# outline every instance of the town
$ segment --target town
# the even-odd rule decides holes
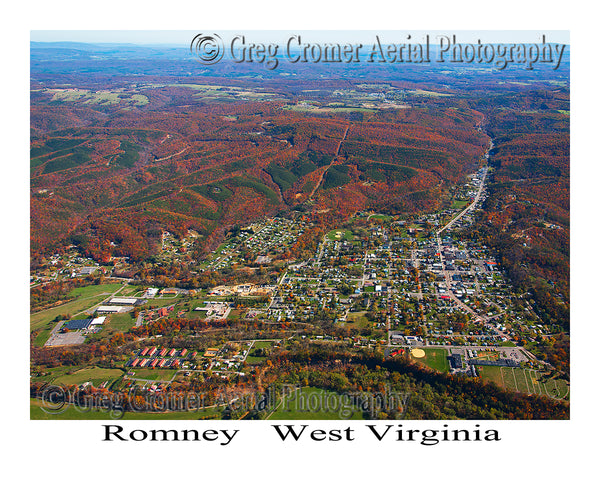
[[[312,257],[288,263],[283,255],[311,225],[300,218],[271,217],[239,229],[197,266],[198,272],[231,270],[247,264],[258,269],[274,261],[284,265],[275,283],[220,285],[204,289],[159,288],[120,278],[122,284],[109,284],[114,291],[78,313],[46,327],[44,347],[76,345],[115,331],[127,332],[131,328],[179,318],[208,321],[233,319],[275,325],[314,326],[328,318],[342,335],[301,333],[300,341],[349,345],[355,348],[381,349],[388,358],[400,355],[453,375],[484,376],[515,390],[558,398],[568,397],[568,385],[562,380],[540,381],[553,368],[522,345],[557,332],[540,321],[527,294],[514,291],[486,244],[464,238],[462,232],[473,223],[486,196],[486,179],[490,168],[483,166],[455,190],[450,208],[406,220],[370,211],[360,211],[337,228],[326,233]],[[122,361],[127,373],[113,385],[130,388],[136,384],[158,391],[186,377],[213,375],[226,379],[247,375],[268,358],[270,352],[289,341],[284,338],[225,341],[199,352],[164,344],[158,334],[153,345],[134,350]],[[73,247],[62,256],[56,255],[32,279],[32,285],[51,279],[101,275],[106,282],[128,261],[121,257],[112,271],[80,256]],[[164,231],[159,259],[186,258],[196,236],[194,232],[179,240]]]

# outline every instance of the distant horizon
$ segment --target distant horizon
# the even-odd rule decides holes
[[[457,43],[466,43],[475,42],[479,39],[486,43],[539,43],[545,34],[547,43],[558,43],[570,46],[570,32],[566,30],[487,30],[480,31],[472,30],[309,30],[296,29],[298,30],[214,30],[218,34],[249,35],[252,41],[271,42],[283,41],[290,35],[298,34],[305,35],[310,41],[346,43],[354,43],[364,41],[370,42],[376,34],[383,36],[382,40],[386,43],[406,42],[408,34],[412,37],[411,41],[416,44],[427,34],[431,36],[442,35],[457,35]],[[34,30],[30,31],[30,42],[49,43],[64,42],[94,44],[124,44],[140,46],[188,46],[192,38],[200,32],[209,32],[208,28],[199,31],[187,30],[170,31],[166,30],[151,31],[139,30],[120,31],[116,30],[60,31]]]

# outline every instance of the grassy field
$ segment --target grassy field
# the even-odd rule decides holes
[[[94,386],[98,386],[101,382],[115,380],[123,375],[123,371],[119,369],[109,369],[92,366],[93,367],[86,367],[72,373],[68,373],[55,377],[52,382],[53,384],[70,385],[79,385],[88,381],[92,382]]]
[[[119,293],[120,296],[140,296],[142,292],[146,291],[146,287],[137,286],[133,285],[125,285],[121,291]]]
[[[41,408],[43,403],[38,399],[30,399],[30,419],[35,420],[114,420],[107,411],[101,410],[81,411],[73,406],[69,406],[60,413],[56,414],[51,414],[44,412]],[[148,413],[144,412],[125,412],[121,420],[196,420],[208,418],[221,418],[221,408],[214,407],[196,411],[182,412]]]
[[[148,380],[169,381],[172,379],[176,372],[176,370],[172,369],[165,369],[139,368],[133,369],[135,375],[130,379],[138,381]]]
[[[60,366],[62,367],[45,368],[43,371],[44,375],[35,378],[34,381],[38,381],[52,383],[57,378],[64,375],[68,372],[73,372],[77,371],[80,367],[68,366]]]
[[[370,219],[380,220],[387,221],[393,220],[394,218],[393,216],[381,214],[372,214],[374,215],[370,215]]]
[[[54,323],[50,323],[43,327],[43,328],[37,335],[34,339],[33,341],[33,345],[39,347],[43,347],[47,340],[49,339],[51,332],[55,325]]]
[[[563,399],[568,399],[569,395],[569,386],[565,380],[545,377],[539,372],[534,370],[508,367],[480,366],[478,368],[479,373],[482,378],[493,382],[500,386],[514,391],[518,391],[524,393],[530,393]]]
[[[149,299],[145,306],[153,308],[173,305],[174,304],[180,302],[186,298],[182,296],[177,297],[173,296],[168,297],[166,296],[162,298]]]
[[[119,331],[123,332],[127,332],[131,327],[135,326],[135,319],[133,319],[130,313],[119,313],[110,315],[108,319],[108,324],[103,329],[110,329]]]
[[[93,285],[85,287],[80,287],[75,289],[69,293],[69,297],[74,298],[74,300],[59,306],[34,313],[30,317],[30,329],[33,330],[42,328],[46,326],[58,315],[73,315],[102,302],[105,298],[114,293],[123,286],[120,284],[104,284],[102,285]]]
[[[136,106],[142,106],[147,104],[149,100],[145,95],[139,94],[133,94],[130,96],[119,92],[101,91],[94,92],[83,89],[56,89],[47,91],[50,93],[54,93],[52,101],[72,102],[77,101],[81,101],[86,104],[117,105],[121,103],[130,103]]]
[[[425,357],[421,358],[417,358],[411,357],[414,361],[421,363],[431,368],[441,372],[449,372],[449,364],[447,359],[448,353],[446,349],[440,348],[423,348],[425,353]]]
[[[454,200],[451,206],[451,208],[457,209],[461,209],[467,206],[469,203],[468,201],[464,201]]]
[[[246,362],[251,365],[259,364],[265,361],[267,357],[263,356],[254,356],[253,353],[258,349],[270,348],[274,342],[268,341],[256,341],[253,346],[252,349],[249,353],[248,357],[246,358]]]
[[[327,234],[327,238],[332,241],[343,241],[341,240],[351,241],[353,238],[351,231],[347,230],[333,230]]]
[[[452,94],[448,94],[439,92],[430,91],[419,89],[415,89],[417,90],[412,90],[408,92],[414,95],[440,97],[452,96]]]
[[[369,327],[370,323],[366,316],[366,311],[362,311],[360,312],[352,312],[348,313],[347,320],[344,325],[347,328],[362,328]]]
[[[478,366],[477,369],[479,375],[483,378],[491,381],[495,383],[500,386],[505,386],[502,377],[501,367],[497,366]]]
[[[277,409],[267,419],[272,420],[362,420],[362,413],[357,410],[346,412],[346,408],[341,406],[342,398],[339,394],[335,392],[313,387],[303,387],[301,391],[292,394],[277,406]]]

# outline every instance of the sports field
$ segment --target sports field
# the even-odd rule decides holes
[[[442,372],[449,372],[449,366],[447,358],[448,352],[442,348],[414,348],[411,354],[411,358],[415,361],[423,364],[435,370]]]
[[[492,381],[500,386],[523,393],[543,395],[555,398],[568,400],[570,389],[569,385],[565,380],[546,377],[540,372],[535,370],[509,367],[481,366],[477,368],[482,378]]]

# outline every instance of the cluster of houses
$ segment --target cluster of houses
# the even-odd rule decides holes
[[[272,217],[255,223],[240,231],[229,239],[216,251],[212,252],[207,263],[202,268],[206,270],[220,270],[239,263],[248,264],[246,254],[250,253],[251,261],[259,265],[270,263],[274,257],[287,251],[306,230],[309,226],[300,219],[290,219],[278,217]]]

